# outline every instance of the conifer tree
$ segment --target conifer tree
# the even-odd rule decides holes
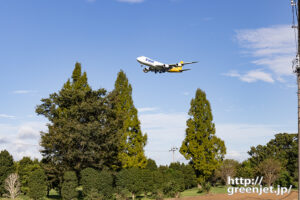
[[[48,98],[41,99],[42,104],[37,106],[36,111],[39,115],[45,116],[50,122],[48,125],[48,132],[43,132],[41,136],[41,141],[43,160],[54,164],[47,166],[54,166],[58,169],[63,169],[62,173],[69,170],[76,171],[78,174],[83,168],[92,167],[97,169],[108,168],[113,168],[119,165],[118,156],[118,150],[119,138],[117,134],[116,115],[106,96],[106,89],[92,90],[87,81],[87,77],[86,72],[82,73],[80,63],[76,63],[72,76],[63,86],[61,90],[57,93],[50,94]],[[46,174],[52,174],[48,172]]]
[[[0,197],[4,194],[6,193],[5,186],[4,188],[5,183],[5,179],[16,170],[15,169],[13,158],[12,155],[11,156],[7,150],[4,150],[0,152]]]
[[[118,156],[123,168],[135,167],[146,168],[147,160],[144,153],[144,147],[147,141],[147,135],[142,133],[140,125],[140,122],[138,118],[138,114],[137,110],[134,105],[132,98],[132,89],[131,85],[128,80],[125,73],[121,70],[118,74],[115,84],[115,88],[113,92],[115,96],[115,107],[117,114],[118,118],[121,119],[121,124],[119,130],[121,137]]]
[[[197,180],[199,184],[200,184],[206,181],[220,165],[223,159],[226,152],[226,148],[224,142],[215,135],[215,126],[213,122],[213,117],[209,101],[206,98],[206,94],[201,89],[197,89],[195,97],[191,100],[189,113],[188,113],[190,117],[187,121],[186,137],[185,138],[180,149],[180,153],[188,160],[190,160],[192,165],[195,170],[197,176]]]

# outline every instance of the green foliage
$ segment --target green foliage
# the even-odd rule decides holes
[[[182,172],[184,176],[184,181],[185,189],[189,189],[194,187],[197,186],[197,178],[194,170],[192,166],[188,164],[189,165],[183,165]]]
[[[259,145],[256,147],[251,147],[251,149],[248,153],[251,157],[250,156],[250,160],[252,167],[258,166],[260,163],[267,159],[271,158],[277,160],[279,160],[283,168],[287,169],[287,170],[292,177],[295,177],[295,170],[297,167],[298,151],[297,153],[298,145],[298,141],[297,134],[280,133],[275,135],[275,139],[270,140],[266,145]]]
[[[27,194],[29,190],[28,183],[29,177],[31,173],[37,169],[41,168],[39,163],[37,159],[33,161],[32,161],[30,157],[24,157],[18,162],[18,166],[17,171],[20,177],[21,187],[21,191],[23,194]]]
[[[6,193],[4,186],[5,179],[11,174],[15,172],[15,168],[13,159],[12,154],[11,156],[7,150],[2,150],[0,153],[0,197],[4,194]]]
[[[197,178],[195,172],[195,171],[191,165],[189,164],[185,165],[184,163],[175,162],[177,163],[171,163],[169,167],[169,169],[178,170],[176,171],[181,171],[184,177],[184,184],[185,189],[188,189],[196,186],[197,184]]]
[[[148,169],[152,171],[157,170],[158,167],[157,166],[156,162],[154,160],[150,159],[148,159],[147,162],[146,169]]]
[[[103,197],[97,190],[93,188],[93,190],[92,188],[84,198],[84,200],[105,200],[107,199]]]
[[[282,187],[287,187],[287,188],[291,186],[289,185],[295,185],[295,183],[293,181],[293,176],[292,178],[287,170],[282,170],[279,175],[279,176],[275,182],[274,185],[275,187],[279,185]]]
[[[213,173],[221,164],[223,159],[226,152],[225,142],[215,136],[215,126],[213,122],[213,118],[209,101],[206,98],[206,94],[201,89],[197,89],[195,97],[191,101],[191,106],[188,114],[190,117],[187,121],[186,137],[185,138],[180,149],[180,153],[188,160],[190,160],[192,165],[195,170],[198,179],[198,183],[202,182],[206,180],[211,177]]]
[[[245,160],[247,161],[243,161],[239,166],[238,165],[237,172],[236,176],[239,177],[250,178],[255,176],[255,169],[251,166],[251,162],[249,160]]]
[[[202,185],[203,191],[204,191],[208,194],[210,192],[211,188],[211,184],[208,182],[204,182],[200,185]]]
[[[143,185],[141,176],[141,171],[139,168],[133,167],[135,168],[130,168],[121,170],[117,175],[116,178],[116,184],[121,190],[125,190],[129,191],[132,195],[132,198],[135,199],[136,195],[140,194],[143,190]]]
[[[115,84],[115,88],[111,95],[114,96],[115,103],[114,106],[118,117],[121,121],[119,128],[119,131],[121,135],[121,139],[119,148],[119,152],[118,156],[123,168],[136,167],[145,168],[147,163],[146,157],[144,153],[144,147],[147,141],[147,135],[142,133],[138,117],[137,110],[134,105],[132,98],[132,88],[127,79],[126,75],[123,71],[119,71]]]
[[[155,189],[153,176],[153,171],[152,171],[148,169],[142,169],[141,172],[141,178],[142,186],[142,190],[145,196],[148,196],[148,193],[152,193],[154,190]]]
[[[43,148],[41,152],[46,163],[50,163],[47,168],[51,170],[53,167],[61,173],[67,170],[73,170],[79,173],[83,168],[92,167],[96,169],[109,168],[115,168],[119,166],[118,155],[119,139],[118,132],[117,117],[107,96],[105,89],[92,90],[87,81],[87,74],[81,72],[81,65],[77,62],[72,75],[72,79],[67,81],[63,86],[61,90],[57,93],[50,94],[48,98],[41,99],[42,104],[37,106],[36,110],[37,114],[45,116],[50,122],[48,125],[48,132],[41,133],[41,145]],[[52,175],[58,173],[52,172]]]
[[[74,171],[68,171],[64,173],[62,188],[61,194],[63,199],[65,200],[69,200],[76,199],[78,195],[78,191],[77,193],[76,189],[78,185],[78,182],[76,174]]]
[[[96,170],[91,168],[87,168],[83,170],[82,170],[80,174],[81,179],[82,191],[85,196],[86,196],[90,193],[92,189],[96,190],[98,193],[100,188],[101,182],[101,178],[100,173]]]
[[[28,182],[29,191],[28,192],[29,197],[30,197],[35,200],[43,199],[46,196],[47,192],[47,187],[46,176],[43,170],[41,169],[37,169],[30,174]]]
[[[113,196],[114,191],[113,184],[114,180],[112,174],[109,172],[105,170],[104,170],[100,172],[100,178],[99,189],[99,193],[103,196],[105,200],[111,199]]]
[[[161,184],[161,189],[164,195],[168,197],[179,197],[181,192],[184,191],[185,187],[184,180],[184,176],[182,172],[178,170],[170,169],[169,169],[162,172],[161,172],[163,176],[163,181]],[[160,191],[159,189],[158,191]]]

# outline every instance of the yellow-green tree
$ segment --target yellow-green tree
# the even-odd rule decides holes
[[[119,129],[121,137],[119,148],[119,152],[118,157],[121,163],[123,168],[136,167],[145,168],[147,161],[146,157],[144,153],[144,147],[147,141],[147,135],[142,133],[140,125],[140,122],[138,118],[138,114],[137,110],[134,105],[132,98],[132,88],[128,81],[125,73],[121,70],[118,74],[115,84],[115,88],[111,96],[114,96],[115,108],[117,115],[120,120],[120,124]]]
[[[213,117],[210,104],[206,97],[205,92],[200,89],[197,89],[195,96],[191,101],[190,105],[191,105],[189,112],[189,118],[187,121],[186,137],[185,138],[180,149],[180,153],[188,160],[190,160],[193,167],[196,173],[198,182],[200,184],[206,181],[220,165],[223,159],[226,152],[226,148],[224,142],[220,138],[216,137],[215,132],[215,126],[213,122]]]

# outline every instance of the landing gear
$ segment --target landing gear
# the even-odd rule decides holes
[[[149,72],[149,69],[145,68],[143,70],[144,74],[145,73]]]

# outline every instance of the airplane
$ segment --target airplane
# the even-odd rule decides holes
[[[174,64],[166,64],[159,62],[153,60],[144,56],[139,56],[141,57],[137,57],[137,60],[141,65],[142,68],[144,65],[149,66],[143,69],[143,72],[147,73],[147,72],[151,71],[157,73],[157,72],[162,73],[168,72],[173,73],[182,73],[180,72],[191,70],[189,69],[182,69],[183,66],[187,64],[192,64],[197,63],[199,62],[184,62],[182,61],[178,63]]]

